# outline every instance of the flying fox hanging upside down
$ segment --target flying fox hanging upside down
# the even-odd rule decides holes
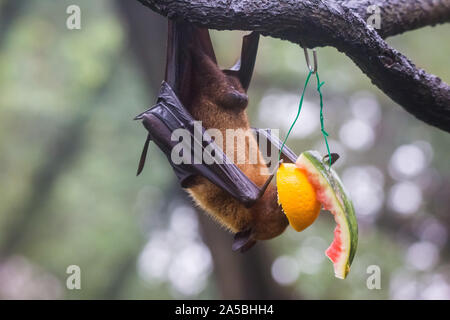
[[[186,189],[198,205],[212,216],[235,235],[233,250],[244,252],[254,245],[256,241],[270,239],[281,234],[288,225],[288,221],[277,202],[276,188],[270,184],[271,177],[266,162],[259,149],[256,137],[268,139],[279,151],[281,142],[264,129],[251,129],[245,109],[248,103],[247,91],[254,67],[260,34],[254,32],[244,37],[240,60],[231,69],[222,70],[218,67],[208,30],[195,27],[189,23],[169,21],[166,73],[156,105],[135,118],[143,121],[148,133],[138,170],[138,175],[142,170],[144,165],[149,142],[153,140],[166,155],[180,181],[181,186]],[[214,151],[215,159],[222,159],[211,164],[201,163],[187,163],[175,164],[171,158],[171,152],[178,141],[172,141],[171,136],[172,132],[180,127],[190,131],[193,142],[204,150],[208,147]],[[234,149],[224,151],[217,145],[212,137],[209,141],[197,140],[194,134],[194,121],[202,121],[202,132],[213,128],[221,131],[224,146],[228,145],[226,129],[240,129],[246,139],[238,139]],[[283,161],[294,162],[297,157],[289,148],[284,147],[282,157]],[[245,149],[245,162],[236,162],[237,157]],[[249,154],[256,153],[256,161],[249,161]]]

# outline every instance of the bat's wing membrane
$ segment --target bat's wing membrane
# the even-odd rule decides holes
[[[189,187],[189,179],[194,176],[199,175],[204,177],[226,191],[235,198],[249,206],[255,202],[260,196],[261,190],[234,164],[228,158],[223,151],[214,141],[204,134],[205,128],[194,124],[195,120],[188,112],[181,103],[169,85],[163,81],[157,104],[152,108],[135,118],[142,119],[144,125],[149,133],[149,140],[152,140],[166,155],[177,176],[182,187]],[[201,150],[200,154],[191,154],[185,158],[189,159],[188,163],[177,163],[172,155],[173,148],[180,143],[188,143],[185,148],[181,148],[182,152],[188,150]],[[178,129],[185,129],[182,141],[172,141],[172,133]],[[190,141],[185,141],[186,135]],[[141,170],[144,163],[140,163]],[[208,157],[207,163],[203,160]]]
[[[243,37],[243,40],[241,52],[241,56],[234,66],[229,69],[223,71],[224,73],[236,76],[240,81],[243,88],[247,91],[253,74],[259,42],[259,33],[253,32]]]

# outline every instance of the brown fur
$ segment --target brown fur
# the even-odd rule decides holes
[[[270,175],[261,154],[258,149],[257,165],[248,163],[248,151],[258,147],[251,130],[245,109],[247,105],[247,96],[238,79],[221,71],[217,65],[206,54],[194,54],[193,63],[196,73],[191,81],[193,90],[189,110],[195,119],[201,120],[203,125],[206,129],[213,128],[218,129],[222,132],[224,150],[229,158],[233,160],[242,171],[257,185],[261,187]],[[209,213],[224,226],[233,232],[237,232],[252,228],[252,237],[256,240],[261,240],[273,238],[284,231],[288,222],[277,202],[277,193],[274,186],[270,185],[263,196],[251,208],[247,208],[223,190],[203,177],[198,176],[193,179],[191,186],[188,191],[199,206]],[[237,153],[235,149],[243,147],[235,144],[234,157],[233,151],[226,148],[226,129],[243,129],[246,136],[245,140],[246,160],[244,164],[237,163]]]

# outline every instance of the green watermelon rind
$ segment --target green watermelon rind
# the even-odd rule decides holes
[[[342,232],[346,233],[346,249],[347,257],[345,257],[345,263],[335,267],[335,276],[341,278],[345,278],[350,270],[350,266],[354,258],[356,252],[358,241],[358,229],[355,212],[353,204],[338,175],[332,168],[327,168],[321,159],[320,154],[316,151],[306,151],[302,153],[297,161],[297,165],[301,167],[305,165],[308,170],[308,164],[311,164],[319,174],[318,178],[322,180],[321,184],[322,186],[324,181],[331,189],[335,199],[339,205],[335,217],[336,223],[339,223]],[[309,167],[309,173],[313,174]],[[341,223],[338,222],[342,219]]]

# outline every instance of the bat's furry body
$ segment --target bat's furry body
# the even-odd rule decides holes
[[[198,71],[192,79],[191,86],[202,90],[195,90],[191,103],[187,108],[194,118],[202,121],[203,126],[207,129],[214,128],[221,131],[223,138],[223,146],[227,145],[226,129],[242,129],[245,133],[245,140],[236,139],[234,150],[223,149],[227,155],[257,186],[261,187],[269,176],[269,171],[259,150],[250,126],[245,109],[248,102],[247,96],[245,91],[237,78],[231,75],[227,75],[206,55],[198,55],[194,56],[194,69]],[[240,202],[204,177],[196,176],[192,182],[192,187],[187,189],[198,205],[211,215],[224,226],[234,233],[250,229],[255,240],[263,240],[272,238],[283,232],[288,223],[286,217],[277,203],[277,193],[274,186],[270,185],[264,194],[251,208],[247,208]],[[256,164],[249,164],[248,153],[253,152],[258,155]],[[245,163],[238,163],[237,154],[245,150]],[[245,141],[245,147],[237,143]]]

